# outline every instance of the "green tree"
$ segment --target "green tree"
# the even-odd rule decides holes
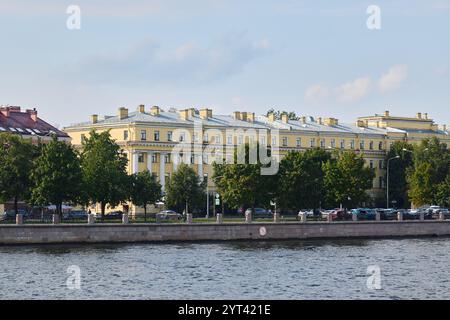
[[[273,114],[275,115],[275,119],[280,120],[281,120],[282,115],[287,115],[289,120],[299,120],[299,118],[294,111],[283,111],[277,110],[276,112],[274,108],[270,108],[266,113],[266,116],[269,116],[269,114]]]
[[[281,160],[279,174],[277,196],[277,203],[280,208],[291,209],[297,210],[305,208],[315,209],[320,207],[324,194],[324,177],[322,165],[331,159],[330,153],[320,149],[311,149],[304,152],[290,152]]]
[[[41,154],[36,158],[34,168],[31,174],[33,185],[31,193],[31,200],[33,204],[44,205],[54,204],[56,207],[56,213],[62,216],[62,203],[77,203],[80,199],[80,195],[82,188],[82,173],[80,165],[80,160],[78,155],[71,145],[62,141],[58,141],[56,135],[51,142],[42,146]]]
[[[358,155],[353,152],[342,152],[336,154],[336,159],[328,162],[324,164],[324,183],[326,191],[326,195],[327,205],[336,207],[342,205],[347,208],[359,205],[370,199],[366,191],[372,188],[373,182],[375,175],[374,169],[365,166],[365,162],[362,155]]]
[[[0,201],[5,202],[13,199],[15,214],[18,214],[18,200],[26,200],[30,194],[30,184],[31,186],[30,172],[32,168],[32,162],[37,150],[27,141],[16,135],[5,133],[0,133]]]
[[[413,147],[412,145],[402,141],[396,141],[391,147],[386,157],[385,162],[387,166],[387,160],[400,155],[400,159],[391,160],[389,163],[389,200],[395,200],[398,208],[407,208],[411,206],[409,201],[408,194],[407,172],[413,165]],[[386,202],[386,198],[384,195],[384,203]]]
[[[104,216],[106,205],[116,206],[129,198],[129,179],[126,170],[128,161],[127,157],[111,137],[109,131],[98,133],[92,129],[89,138],[85,138],[82,143],[83,149],[81,156],[81,160],[86,201],[93,203],[100,203],[102,220]]]
[[[252,145],[246,144],[235,150],[233,164],[225,164],[213,163],[214,172],[213,179],[219,193],[222,197],[223,201],[233,208],[237,208],[241,207],[254,209],[257,206],[268,207],[271,200],[275,197],[275,193],[277,176],[265,175],[261,175],[261,170],[264,166],[259,159],[259,144]],[[258,156],[256,163],[251,163],[250,158],[250,148],[257,152]],[[245,158],[243,163],[238,163],[238,152],[245,152]],[[269,151],[266,155],[271,156]]]
[[[450,161],[450,151],[445,143],[441,143],[436,137],[422,141],[421,145],[414,149],[414,166],[408,171],[407,178],[409,185],[409,196],[411,201],[417,206],[428,204],[435,204],[441,201],[443,197],[442,192],[436,192],[439,188],[444,188],[449,173]]]
[[[156,180],[154,176],[147,170],[131,175],[131,185],[130,198],[133,203],[138,206],[142,206],[144,209],[144,216],[145,222],[147,219],[147,205],[154,204],[160,199],[161,195],[161,185]]]
[[[201,202],[204,197],[204,185],[194,170],[186,164],[182,163],[172,175],[169,182],[166,185],[166,206],[173,208],[181,208],[184,206],[186,215],[188,213],[189,207],[193,208],[201,205]]]

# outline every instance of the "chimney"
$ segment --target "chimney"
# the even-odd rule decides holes
[[[321,126],[322,124],[322,119],[323,118],[319,117],[318,116],[317,121]]]
[[[390,115],[390,113],[387,109],[384,113],[384,117],[389,117]]]
[[[37,122],[38,118],[37,116],[37,112],[36,108],[32,109],[27,109],[26,111],[30,116],[30,118],[34,121],[32,122]]]
[[[205,108],[200,110],[200,117],[201,119],[205,119],[212,118],[212,109]]]
[[[243,121],[247,121],[247,117],[248,113],[246,112],[241,112],[241,118]]]
[[[154,116],[158,116],[160,113],[160,108],[157,106],[153,106],[151,109],[151,114]]]
[[[2,114],[6,117],[9,117],[10,113],[10,108],[8,107],[3,107],[0,109],[1,113]]]
[[[286,114],[282,114],[281,117],[282,122],[284,123],[288,123],[289,121],[288,115]]]
[[[270,113],[268,116],[268,118],[270,122],[274,122],[276,120],[275,115],[274,113]]]
[[[235,111],[234,113],[233,111],[233,118],[236,120],[241,120],[241,113],[239,111]]]
[[[250,111],[247,115],[247,120],[248,122],[252,122],[253,123],[255,119],[255,113],[250,113]]]
[[[427,120],[428,120],[428,113],[424,113],[424,119]]]
[[[306,124],[306,116],[302,116],[301,119],[302,124]]]
[[[145,113],[145,105],[141,104],[140,106],[139,104],[138,111],[140,113]]]
[[[338,125],[338,119],[332,118],[325,118],[324,123],[325,125],[330,126],[334,126]]]
[[[422,119],[422,112],[421,114],[420,112],[416,114],[416,118],[418,119]]]
[[[442,130],[446,132],[447,131],[447,127],[448,126],[444,125],[442,126]]]
[[[92,116],[91,114],[91,123],[94,124],[98,122],[98,116],[97,114],[93,114]]]
[[[124,119],[128,117],[128,109],[124,107],[120,107],[118,110],[118,114],[119,120],[120,120]]]
[[[189,119],[189,117],[193,115],[194,111],[193,109],[183,109],[185,110],[181,110],[179,111],[180,117],[181,119],[185,120]]]

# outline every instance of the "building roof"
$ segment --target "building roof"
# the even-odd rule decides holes
[[[69,136],[64,132],[49,124],[38,117],[36,109],[26,111],[22,112],[20,107],[16,106],[2,106],[0,109],[0,133],[6,132],[23,135],[24,136],[49,136],[54,133],[58,137],[68,138]]]

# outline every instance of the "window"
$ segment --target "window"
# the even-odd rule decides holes
[[[372,170],[374,167],[374,161],[372,160],[370,160],[369,165]]]
[[[373,150],[374,146],[374,142],[372,141],[370,141],[369,145],[369,149],[372,150]]]
[[[384,168],[384,164],[383,160],[380,160],[379,163],[379,168],[380,170]]]
[[[243,144],[243,137],[241,134],[238,139],[238,144]]]
[[[380,176],[379,179],[379,188],[384,188],[384,181],[383,177]]]
[[[232,145],[233,143],[233,137],[230,135],[228,135],[227,138],[227,143],[228,145]]]
[[[335,148],[336,147],[336,143],[335,139],[331,139],[331,140],[330,144],[331,148]]]
[[[277,137],[272,137],[272,146],[276,146],[277,144]]]
[[[193,154],[191,154],[190,159],[190,163],[193,164],[194,164],[195,160],[195,155]]]
[[[123,133],[123,140],[128,140],[128,134],[129,136],[128,130],[124,130]]]
[[[340,142],[340,148],[343,149],[345,148],[345,141],[343,138]]]
[[[356,141],[352,140],[350,142],[350,149],[354,149],[355,147],[355,142]]]
[[[266,145],[266,136],[260,136],[260,143],[264,145]]]
[[[296,141],[296,145],[299,149],[301,146],[301,138],[297,138]]]
[[[216,135],[215,138],[215,142],[216,144],[220,144],[221,138],[220,140],[220,135]]]
[[[362,140],[360,142],[360,148],[362,151],[365,147],[365,142],[366,141]]]
[[[141,130],[141,140],[144,141],[147,139],[146,136],[146,130]]]
[[[172,141],[172,137],[173,135],[172,131],[168,131],[167,134],[167,139],[170,143]]]
[[[383,150],[383,142],[380,141],[379,144],[378,148],[379,150]]]
[[[144,157],[142,153],[141,153],[139,154],[138,155],[138,162],[140,163],[144,163]]]
[[[315,147],[315,138],[311,138],[310,141],[310,146],[311,148]]]
[[[325,148],[325,139],[320,139],[320,146],[321,148]]]
[[[205,133],[203,138],[203,142],[208,143],[209,142],[209,138],[208,133]]]
[[[179,140],[179,142],[181,142],[185,141],[185,133],[183,132],[184,133],[180,133]]]
[[[156,154],[152,154],[152,163],[157,163],[157,155]]]
[[[154,134],[154,141],[159,141],[160,136],[159,135],[159,131],[155,131]]]
[[[288,138],[287,137],[283,137],[282,142],[282,144],[285,148],[288,144]]]
[[[198,138],[198,133],[196,132],[194,132],[194,142],[198,142],[199,141]]]
[[[171,156],[170,158],[171,154],[167,154],[165,155],[164,156],[164,161],[166,164],[171,162]]]

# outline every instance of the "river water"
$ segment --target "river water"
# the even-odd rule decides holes
[[[450,238],[422,238],[412,239],[329,241],[241,242],[215,243],[98,245],[28,246],[10,246],[0,247],[0,299],[420,299],[450,299]]]

